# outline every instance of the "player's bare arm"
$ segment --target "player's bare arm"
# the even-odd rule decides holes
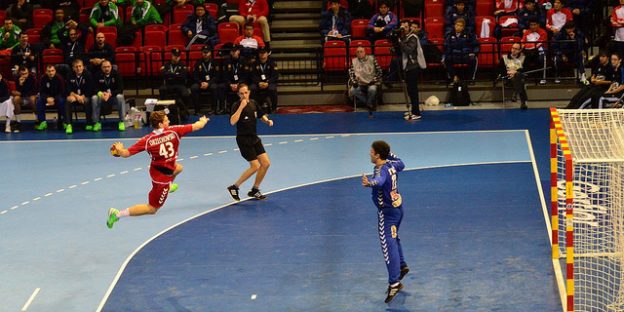
[[[209,117],[208,119],[205,115],[201,117],[200,117],[198,121],[192,124],[192,127],[193,131],[197,131],[201,129],[206,125],[209,120]]]

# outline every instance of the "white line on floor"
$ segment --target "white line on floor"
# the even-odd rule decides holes
[[[37,201],[41,199],[41,197],[37,197],[32,199],[33,201]]]
[[[40,290],[40,288],[36,288],[28,300],[22,308],[21,311],[27,311],[27,310],[39,292]]]
[[[111,178],[117,176],[114,174],[111,174],[107,175],[107,178]]]
[[[22,206],[26,205],[30,203],[30,201],[26,201],[21,203]]]
[[[100,177],[95,178],[93,181],[96,182],[102,180],[102,178]]]
[[[68,189],[72,189],[78,186],[74,184],[74,185],[69,186]]]
[[[12,207],[11,206],[10,210],[14,210],[18,208],[20,206],[16,205]]]
[[[134,168],[133,171],[138,171],[142,170],[142,167],[136,167],[138,168]]]
[[[44,195],[44,197],[48,197],[54,194],[52,193],[48,193]]]
[[[228,152],[226,151],[228,150],[224,150],[217,152],[220,154]]]
[[[0,211],[0,215],[3,214],[7,213],[8,211],[9,210],[5,210],[1,212]]]
[[[210,156],[214,154],[212,153],[208,153],[204,154],[204,156]]]
[[[127,171],[123,171],[119,173],[121,174],[124,175],[122,174],[126,174],[129,172]]]
[[[189,159],[194,159],[200,157],[198,156],[193,156],[189,157]]]
[[[90,181],[85,181],[80,183],[82,184],[80,185],[85,185],[90,183]]]

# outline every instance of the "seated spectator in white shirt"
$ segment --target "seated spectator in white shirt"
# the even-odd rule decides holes
[[[246,57],[255,57],[257,54],[257,49],[265,47],[264,41],[258,36],[254,35],[254,28],[252,23],[247,23],[244,30],[243,34],[235,39],[234,45],[238,45],[242,46],[241,54]]]

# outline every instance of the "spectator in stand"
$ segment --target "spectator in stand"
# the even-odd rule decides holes
[[[533,19],[537,20],[540,26],[541,27],[545,27],[546,23],[545,16],[543,9],[543,6],[536,4],[536,0],[525,0],[524,4],[524,8],[518,12],[518,25],[520,32],[517,36],[522,36],[525,30],[529,30],[529,20]]]
[[[32,107],[36,114],[36,109],[35,105],[36,101],[36,82],[34,77],[30,73],[29,69],[25,67],[19,67],[18,72],[18,77],[16,80],[16,86],[14,91],[12,91],[12,95],[14,107],[14,112],[16,123],[14,127],[12,126],[13,132],[20,132],[21,119],[20,115],[23,107],[28,106]]]
[[[226,105],[225,107],[226,113],[230,113],[231,106],[239,99],[238,92],[238,86],[243,83],[248,85],[250,78],[249,80],[250,73],[249,62],[245,58],[241,56],[241,47],[238,45],[233,45],[229,47],[224,46],[225,49],[230,48],[230,53],[229,57],[225,60],[223,70],[223,78],[225,91],[223,93],[226,99]]]
[[[6,12],[6,17],[12,19],[14,24],[18,26],[22,29],[28,29],[32,27],[32,14],[33,10],[32,5],[25,0],[15,0],[17,1],[9,6]]]
[[[106,41],[105,35],[102,33],[97,33],[95,39],[94,45],[90,49],[88,53],[89,63],[89,69],[93,75],[94,74],[101,70],[101,65],[104,60],[108,60],[115,64],[115,51],[113,47],[108,43]]]
[[[264,37],[263,39],[267,46],[270,45],[270,41],[271,39],[269,26],[267,18],[269,15],[269,7],[266,0],[239,0],[238,11],[239,9],[239,15],[234,15],[230,17],[229,21],[238,23],[242,27],[248,22],[255,23],[259,23],[263,33]]]
[[[546,60],[545,56],[546,52],[545,44],[548,40],[548,36],[545,30],[540,27],[538,21],[532,18],[529,22],[529,29],[525,31],[521,41],[523,42],[523,47],[526,58],[526,63],[528,67],[529,63],[533,69],[540,67],[542,68],[542,78],[539,83],[544,85],[546,81],[545,77],[546,73]]]
[[[369,0],[349,0],[349,11],[353,19],[369,19],[373,14],[373,9]]]
[[[41,41],[45,48],[61,48],[61,41],[58,35],[58,29],[66,29],[65,27],[68,22],[65,18],[65,12],[61,9],[56,9],[55,12],[54,19],[43,28],[41,32]]]
[[[259,48],[265,47],[265,43],[263,41],[260,37],[254,35],[254,28],[252,23],[246,23],[243,34],[235,39],[234,44],[241,46],[241,55],[246,58],[255,59]]]
[[[524,70],[525,56],[522,51],[522,47],[520,43],[513,43],[510,52],[507,54],[502,56],[499,64],[501,75],[500,77],[504,77],[503,80],[510,81],[513,88],[520,98],[521,105],[520,109],[525,110],[528,108],[526,104],[527,99],[528,99],[525,86],[525,76],[523,72]]]
[[[130,24],[138,28],[142,28],[146,25],[153,24],[162,24],[163,22],[161,16],[151,2],[146,0],[136,0],[132,8],[131,13]]]
[[[58,112],[58,129],[61,129],[65,115],[64,81],[61,76],[57,75],[56,69],[53,64],[46,65],[46,74],[40,79],[38,91],[39,89],[38,98],[36,104],[37,119],[35,129],[41,131],[46,130],[48,126],[46,119],[46,108],[56,108]]]
[[[624,51],[624,0],[619,0],[620,5],[615,7],[612,11],[610,18],[611,25],[614,31],[613,48],[612,50],[617,51],[621,56]]]
[[[567,22],[573,21],[573,16],[569,9],[565,8],[562,3],[562,0],[553,0],[553,6],[547,13],[547,18],[546,29],[550,31],[555,35],[559,33]]]
[[[0,28],[0,49],[11,49],[19,44],[19,34],[23,31],[16,25],[15,25],[11,19],[8,18],[4,20],[4,26]]]
[[[377,94],[377,90],[382,81],[382,71],[376,59],[373,55],[367,55],[364,47],[358,47],[356,50],[356,56],[352,61],[349,70],[349,83],[350,87],[349,92],[349,97],[364,103],[368,109],[370,118],[372,118],[373,111],[376,111]]]
[[[592,75],[590,78],[590,83],[577,92],[571,100],[566,108],[571,109],[585,108],[587,104],[591,103],[592,98],[596,98],[595,102],[607,91],[613,80],[613,68],[610,63],[609,55],[606,51],[602,50],[596,58],[599,62],[593,62]]]
[[[195,63],[193,73],[194,82],[191,88],[191,92],[194,108],[195,115],[202,115],[201,110],[201,104],[200,99],[202,95],[209,95],[208,100],[209,105],[207,114],[211,115],[215,113],[220,114],[224,114],[224,99],[222,94],[221,77],[221,70],[220,66],[212,57],[212,51],[211,46],[207,45],[202,48],[202,58]]]
[[[59,9],[64,10],[64,15],[67,19],[72,20],[79,20],[80,5],[78,4],[78,0],[42,0],[42,7],[51,9],[55,11]]]
[[[320,27],[320,31],[325,41],[334,40],[342,40],[348,43],[351,31],[351,15],[347,10],[341,7],[339,0],[330,0],[331,5],[330,9],[323,12],[321,18]]]
[[[466,31],[464,27],[466,23],[462,18],[455,20],[454,31],[446,36],[445,41],[444,63],[446,68],[448,77],[454,82],[458,82],[460,78],[454,67],[455,64],[468,64],[469,68],[470,79],[474,81],[477,68],[477,54],[479,51],[479,44],[474,34]]]
[[[379,3],[379,13],[374,15],[369,21],[367,29],[368,34],[368,38],[373,44],[375,40],[383,39],[387,39],[393,29],[395,29],[398,25],[398,21],[397,16],[393,13],[389,11],[389,7],[387,1],[381,0]]]
[[[554,37],[553,48],[555,54],[554,59],[555,79],[555,83],[560,83],[559,77],[561,64],[569,62],[575,64],[579,77],[580,82],[584,84],[588,82],[586,78],[584,65],[585,55],[585,39],[584,35],[580,30],[576,29],[574,22],[570,21],[564,27],[564,31],[561,31]]]
[[[567,6],[573,15],[573,19],[575,23],[579,28],[584,29],[588,24],[588,19],[590,18],[591,10],[591,0],[567,0]]]
[[[5,129],[5,133],[11,133],[11,121],[14,117],[14,106],[9,90],[9,86],[6,80],[0,74],[0,116],[6,116]]]
[[[603,108],[606,101],[607,102],[617,102],[624,92],[624,69],[621,64],[622,58],[618,53],[613,53],[611,56],[611,65],[613,69],[613,74],[612,83],[606,92],[596,101],[596,98],[592,98],[592,108]]]
[[[465,31],[469,33],[473,33],[475,29],[475,19],[474,14],[470,8],[466,7],[464,0],[456,0],[454,6],[450,7],[447,11],[445,21],[445,35],[447,35],[454,31],[455,20],[461,18],[466,22]]]
[[[121,131],[125,131],[124,118],[126,114],[126,105],[123,93],[124,89],[123,80],[121,75],[117,71],[113,69],[112,63],[108,60],[104,60],[101,64],[101,69],[95,76],[95,94],[91,97],[91,101],[93,104],[93,118],[95,122],[93,129],[94,132],[101,131],[100,115],[102,109],[107,112],[111,111],[114,106],[117,110],[119,115],[118,130]]]
[[[270,51],[265,47],[259,49],[258,54],[258,58],[251,70],[251,80],[250,89],[253,97],[265,113],[272,113],[276,111],[278,103],[277,90],[279,75],[278,69],[275,61],[270,56]]]
[[[89,131],[93,131],[93,103],[91,103],[91,98],[95,93],[95,84],[92,76],[89,71],[85,70],[84,64],[81,59],[75,59],[72,63],[72,71],[67,78],[66,83],[66,91],[68,95],[65,104],[65,119],[66,124],[64,125],[66,134],[73,134],[73,128],[72,119],[73,107],[76,105],[80,105],[84,106],[87,121],[85,130]]]
[[[520,0],[496,0],[495,3],[495,8],[494,15],[497,17],[508,15],[516,15],[518,12],[522,7],[522,1]]]
[[[121,27],[121,21],[117,5],[115,3],[108,0],[99,0],[93,7],[90,14],[90,24],[95,32],[98,28],[104,26],[110,26]]]
[[[190,97],[190,93],[187,87],[187,81],[189,77],[186,65],[181,60],[181,52],[178,48],[171,50],[171,60],[165,63],[162,68],[162,72],[164,81],[163,85],[159,89],[161,99],[172,99],[176,100],[176,104],[181,120],[176,120],[178,117],[171,118],[171,122],[174,124],[185,123],[188,119],[189,114],[188,109],[191,103]]]
[[[58,29],[57,34],[61,42],[61,48],[63,49],[65,64],[57,64],[57,68],[62,76],[67,77],[72,69],[69,64],[73,64],[74,60],[78,59],[82,60],[85,56],[85,44],[88,31],[87,27],[72,20],[67,23],[64,28]]]
[[[37,72],[37,65],[36,54],[29,42],[28,34],[24,33],[21,33],[19,39],[19,44],[12,49],[11,56],[11,64],[13,67],[13,71],[16,75],[19,67],[24,67],[31,71],[34,76]]]
[[[207,13],[205,7],[202,5],[196,5],[194,14],[190,15],[189,16],[181,28],[181,31],[188,37],[189,43],[197,34],[198,38],[193,42],[197,44],[209,44],[213,49],[219,40],[217,33],[217,26],[215,21],[210,14]]]

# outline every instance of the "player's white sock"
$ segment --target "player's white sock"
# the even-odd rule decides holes
[[[126,217],[130,215],[129,209],[125,209],[120,211],[119,212],[117,215],[118,218]]]

